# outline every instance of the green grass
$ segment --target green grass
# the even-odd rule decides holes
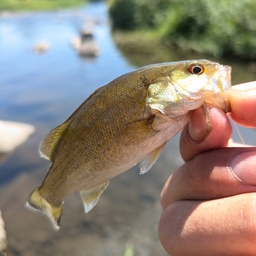
[[[32,11],[47,10],[53,10],[61,8],[67,8],[82,5],[88,2],[87,0],[0,0],[0,11],[23,11],[28,10]]]
[[[135,255],[134,248],[132,244],[126,244],[124,255],[125,256],[134,256]]]

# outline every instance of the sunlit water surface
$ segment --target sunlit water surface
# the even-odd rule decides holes
[[[15,15],[0,18],[0,119],[31,123],[36,127],[36,131],[27,142],[18,148],[0,164],[0,205],[6,224],[8,234],[10,251],[15,255],[84,255],[88,256],[101,255],[107,256],[122,255],[127,244],[132,244],[135,249],[136,255],[167,255],[161,246],[158,238],[157,229],[161,211],[159,200],[159,195],[164,182],[173,170],[182,164],[178,149],[178,137],[174,138],[166,147],[158,162],[147,174],[140,176],[138,166],[112,180],[94,210],[85,216],[79,195],[75,194],[68,197],[64,204],[61,228],[58,232],[54,231],[48,219],[41,215],[27,210],[24,205],[30,192],[42,182],[49,166],[49,162],[39,157],[38,150],[40,142],[49,131],[67,119],[72,112],[97,88],[107,83],[120,75],[137,68],[128,62],[112,41],[107,15],[106,6],[102,3],[96,3],[77,10]],[[79,57],[70,44],[71,40],[78,35],[79,30],[87,21],[95,20],[94,33],[95,39],[100,49],[100,55],[93,59],[84,59]],[[236,70],[243,74],[243,69],[246,76],[235,78],[237,82],[252,80],[256,80],[255,73],[251,72],[244,65],[235,63]],[[49,51],[44,54],[35,54],[32,50],[34,45],[39,42],[47,42],[50,46]],[[241,129],[245,141],[252,144],[256,144],[255,131],[247,129]],[[151,63],[146,56],[141,56],[145,64]],[[137,54],[133,59],[139,59]]]

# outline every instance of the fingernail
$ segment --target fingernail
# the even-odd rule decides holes
[[[231,167],[233,172],[238,179],[244,183],[251,185],[256,185],[256,151],[250,151],[252,152],[248,152],[237,155],[231,162]]]
[[[191,137],[194,141],[198,142],[202,142],[206,138],[210,131],[210,124],[207,122],[205,114],[202,108],[198,108],[192,112],[190,121],[188,126],[188,130]]]
[[[232,86],[233,91],[234,90],[241,91],[251,91],[256,89],[256,81],[251,81],[253,82],[249,82],[245,83]]]

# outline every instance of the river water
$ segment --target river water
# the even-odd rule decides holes
[[[24,205],[30,192],[37,186],[41,184],[49,166],[49,162],[39,157],[38,150],[40,142],[48,132],[62,122],[97,88],[109,82],[118,76],[135,69],[139,65],[149,64],[152,60],[137,53],[133,55],[117,48],[111,36],[105,3],[95,3],[79,9],[54,12],[43,12],[32,14],[8,15],[0,17],[0,119],[25,122],[33,124],[37,130],[29,140],[13,152],[0,166],[0,205],[6,224],[9,242],[9,248],[13,255],[78,255],[88,256],[101,255],[124,255],[125,247],[129,244],[133,246],[137,255],[167,255],[158,239],[157,230],[161,209],[159,201],[159,194],[165,181],[172,171],[182,164],[178,149],[178,136],[168,143],[161,157],[151,171],[144,175],[139,176],[139,168],[135,167],[131,170],[113,179],[97,205],[89,214],[84,215],[82,203],[78,194],[73,194],[66,199],[63,209],[61,228],[58,232],[54,231],[47,218],[26,209]],[[100,49],[100,55],[96,58],[87,59],[79,57],[70,44],[71,40],[78,35],[79,29],[87,22],[94,20],[94,29],[95,39]],[[225,64],[232,64],[234,72],[234,83],[252,80],[256,80],[255,66],[244,63],[233,62],[226,60]],[[241,128],[240,130],[246,142],[256,144],[255,130]],[[37,54],[32,51],[34,45],[40,42],[47,42],[50,47],[46,54]],[[175,55],[170,61],[187,57]],[[200,57],[195,54],[194,58]],[[235,138],[239,137],[234,133]]]

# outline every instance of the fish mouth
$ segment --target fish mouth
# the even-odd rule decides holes
[[[231,67],[226,65],[220,65],[220,63],[217,67],[217,71],[211,80],[212,86],[213,84],[212,90],[202,93],[204,94],[205,100],[207,103],[219,108],[223,110],[225,113],[230,111],[229,97],[227,92],[231,89]]]
[[[232,68],[230,66],[226,65],[222,65],[219,67],[218,76],[218,81],[217,83],[219,88],[223,91],[227,90],[231,88],[231,72]]]

